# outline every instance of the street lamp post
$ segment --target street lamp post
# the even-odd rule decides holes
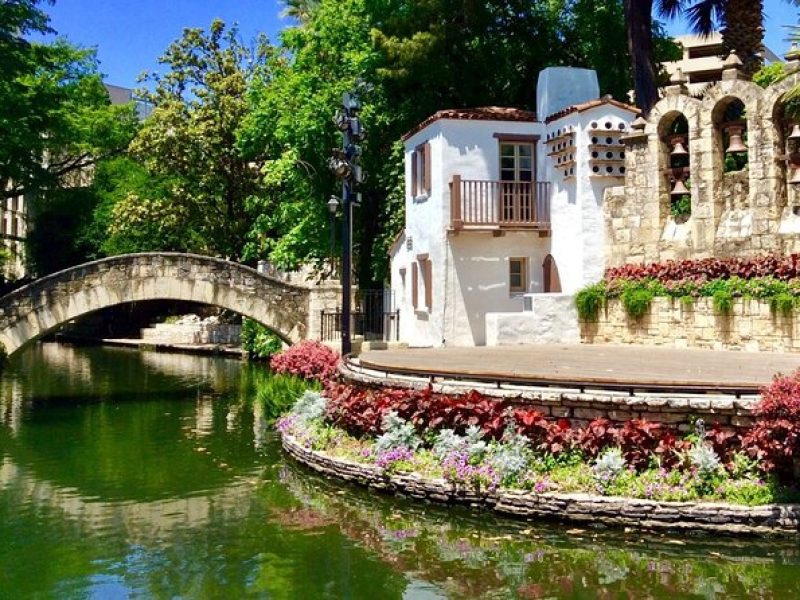
[[[343,210],[342,235],[342,259],[341,272],[342,294],[341,350],[343,357],[352,351],[351,336],[351,314],[352,292],[351,284],[352,270],[352,209],[356,199],[355,186],[364,180],[364,175],[359,163],[361,149],[358,143],[364,140],[365,133],[358,116],[361,109],[361,103],[355,94],[347,92],[343,96],[341,111],[335,116],[335,122],[342,134],[342,149],[335,149],[329,162],[331,169],[337,177],[342,180],[342,195],[341,202]],[[328,204],[331,211],[332,200]]]
[[[332,277],[335,272],[334,263],[335,237],[335,218],[339,205],[339,199],[334,195],[330,197],[330,198],[327,204],[329,215],[330,244],[329,249],[329,265]]]

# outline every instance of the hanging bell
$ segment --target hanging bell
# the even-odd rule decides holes
[[[688,151],[686,149],[683,144],[685,138],[679,136],[672,139],[671,142],[673,146],[671,153],[670,153],[672,157],[684,156],[688,155]]]
[[[800,167],[793,167],[791,178],[789,179],[788,183],[792,185],[800,185]]]
[[[684,181],[681,179],[676,179],[675,183],[671,192],[671,196],[681,196],[690,194],[690,190],[686,187]]]
[[[729,126],[727,129],[729,136],[729,144],[726,150],[726,154],[747,152],[747,148],[743,142],[742,135],[743,131],[743,127],[739,126]]]
[[[800,124],[794,124],[791,132],[788,138],[789,141],[800,142]]]

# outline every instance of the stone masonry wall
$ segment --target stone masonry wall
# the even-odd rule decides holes
[[[503,514],[524,518],[540,518],[588,524],[600,523],[615,526],[631,526],[652,530],[706,531],[736,534],[773,534],[796,535],[800,526],[800,505],[778,504],[751,507],[719,503],[687,502],[661,502],[643,499],[599,496],[586,494],[549,492],[540,494],[519,490],[478,491],[455,485],[443,479],[425,478],[417,474],[386,474],[378,467],[337,458],[303,447],[291,436],[284,434],[281,439],[284,450],[297,461],[322,474],[387,492],[405,495],[416,499],[489,508]]]
[[[676,259],[735,256],[752,256],[773,253],[783,254],[800,251],[800,186],[787,183],[791,170],[786,165],[787,150],[786,131],[791,123],[784,115],[780,98],[785,91],[800,81],[800,75],[795,75],[766,89],[740,79],[730,70],[726,79],[714,85],[700,99],[689,97],[681,83],[669,87],[666,96],[653,108],[647,121],[634,122],[632,133],[626,137],[626,174],[624,186],[606,189],[604,201],[606,232],[606,267],[629,263],[648,263]],[[691,217],[678,220],[670,214],[670,193],[672,185],[666,171],[669,166],[669,126],[679,114],[687,119],[689,128],[686,143],[690,155],[689,176],[691,195]],[[725,173],[723,140],[720,131],[721,114],[732,99],[741,100],[746,109],[748,164],[742,171]]]
[[[602,417],[620,425],[631,419],[641,419],[668,424],[684,432],[694,431],[694,420],[701,417],[707,424],[717,424],[730,429],[749,428],[754,422],[752,412],[758,400],[757,395],[738,397],[732,394],[689,394],[645,393],[638,391],[579,390],[505,384],[501,386],[471,381],[444,381],[432,382],[427,378],[386,374],[361,370],[350,362],[343,362],[339,370],[345,380],[358,384],[376,387],[390,387],[422,390],[430,386],[433,392],[452,395],[466,394],[474,390],[488,397],[507,400],[538,410],[550,418],[568,418],[574,426],[584,426],[592,420]]]
[[[760,351],[800,352],[800,318],[795,314],[787,316],[773,311],[767,302],[753,299],[735,299],[731,313],[727,315],[716,314],[711,298],[698,298],[691,304],[685,304],[678,299],[664,298],[654,298],[649,313],[638,319],[628,317],[621,302],[616,299],[610,300],[596,322],[581,321],[581,339],[585,343],[634,344],[683,348],[687,347]]]

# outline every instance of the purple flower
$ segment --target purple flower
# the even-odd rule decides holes
[[[384,470],[390,469],[395,463],[412,459],[414,455],[412,451],[408,448],[402,447],[397,447],[381,453],[377,457],[375,463],[377,466]]]

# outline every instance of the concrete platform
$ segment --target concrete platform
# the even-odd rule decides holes
[[[522,382],[540,385],[562,385],[568,387],[596,386],[602,388],[642,389],[699,392],[753,393],[770,382],[776,373],[791,373],[800,367],[800,354],[664,348],[635,346],[588,345],[533,345],[494,347],[383,350],[363,352],[359,358],[361,366],[388,373],[484,381]]]

